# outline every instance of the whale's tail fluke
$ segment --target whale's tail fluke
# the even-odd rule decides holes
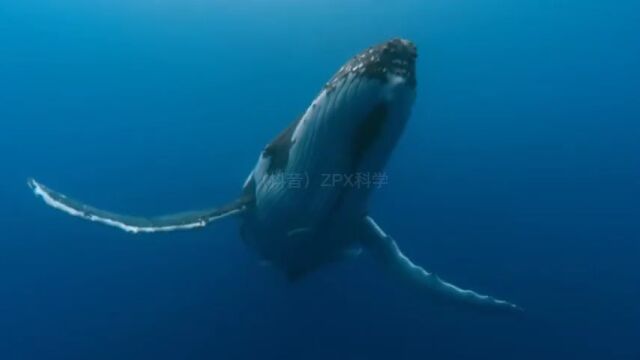
[[[33,179],[26,181],[36,196],[41,197],[46,204],[70,215],[111,226],[133,233],[142,233],[163,232],[181,230],[188,230],[203,227],[212,222],[230,216],[242,213],[246,208],[250,200],[241,198],[220,208],[187,212],[157,217],[141,217],[122,215],[99,209],[70,198],[50,189]]]
[[[517,312],[522,311],[517,305],[486,295],[482,295],[470,290],[465,290],[444,281],[434,274],[428,272],[421,267],[415,264],[402,253],[393,238],[384,233],[372,218],[366,216],[361,234],[363,244],[378,262],[397,277],[412,285],[425,290],[429,295],[447,302],[452,302],[474,306],[480,308],[500,311]]]

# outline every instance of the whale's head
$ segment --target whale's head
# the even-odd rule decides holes
[[[337,168],[347,171],[380,171],[403,130],[415,98],[417,48],[412,42],[402,39],[393,39],[362,51],[343,65],[324,87],[322,91],[305,113],[293,134],[293,141],[307,145],[298,147],[304,150],[304,154],[297,154],[308,161],[325,162],[320,166],[323,170],[330,169],[333,164]]]
[[[416,69],[417,49],[411,41],[400,39],[393,39],[364,50],[347,61],[323,87],[318,95],[300,118],[289,126],[264,148],[259,161],[245,185],[246,190],[255,188],[258,217],[268,220],[272,227],[297,225],[303,228],[310,226],[308,219],[325,219],[324,214],[344,211],[350,214],[362,214],[371,185],[354,188],[352,183],[342,182],[327,186],[326,179],[362,177],[372,179],[382,171],[409,118],[416,91]],[[304,186],[289,186],[288,178],[303,179]],[[296,209],[293,213],[286,209]],[[281,211],[272,210],[282,207]],[[348,191],[341,191],[348,186]]]

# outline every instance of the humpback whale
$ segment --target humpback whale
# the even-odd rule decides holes
[[[394,238],[386,233],[368,213],[368,201],[375,187],[371,183],[381,183],[384,168],[409,118],[416,94],[416,69],[417,49],[413,43],[404,39],[393,39],[364,50],[344,64],[324,86],[305,112],[264,148],[237,197],[224,206],[157,217],[128,216],[106,211],[81,202],[49,188],[34,179],[28,179],[28,186],[48,205],[73,216],[115,227],[131,233],[148,233],[197,229],[225,218],[238,218],[240,238],[265,261],[281,271],[293,281],[332,262],[351,257],[359,252],[367,252],[389,273],[433,298],[484,309],[511,311],[519,309],[515,304],[455,286],[412,262],[400,249]]]

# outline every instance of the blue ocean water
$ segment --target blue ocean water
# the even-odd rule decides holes
[[[640,5],[633,1],[398,0],[254,1],[147,0],[83,1],[5,0],[0,5],[0,200],[0,359],[640,359],[640,90]],[[220,204],[235,196],[263,146],[305,109],[324,83],[343,62],[363,48],[397,36],[409,38],[418,45],[418,98],[408,128],[387,170],[388,182],[374,197],[371,213],[414,260],[457,284],[514,301],[527,310],[520,316],[498,316],[429,305],[384,275],[368,258],[332,265],[291,286],[274,270],[260,266],[256,256],[241,243],[234,220],[199,231],[136,236],[76,219],[44,206],[32,196],[25,182],[31,175],[59,190],[110,210],[144,214],[159,214]]]

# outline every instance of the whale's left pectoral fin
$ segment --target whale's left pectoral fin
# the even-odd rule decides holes
[[[506,301],[497,299],[493,297],[479,294],[470,290],[465,290],[444,281],[434,274],[415,264],[402,253],[394,240],[383,231],[370,217],[366,217],[362,223],[361,241],[365,247],[379,263],[383,265],[388,271],[411,285],[425,290],[428,294],[446,301],[451,301],[483,308],[491,308],[496,310],[515,311],[521,310],[518,306]]]
[[[216,220],[241,213],[245,210],[250,199],[241,198],[219,208],[186,212],[163,216],[153,217],[144,217],[123,215],[99,209],[68,197],[65,195],[48,188],[33,179],[29,179],[28,183],[35,195],[41,197],[46,204],[70,215],[111,226],[133,233],[142,233],[163,232],[181,230],[188,230],[203,227]]]

